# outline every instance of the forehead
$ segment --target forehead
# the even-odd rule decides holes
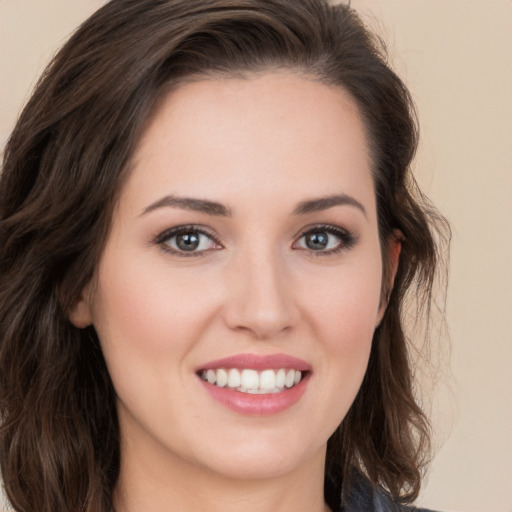
[[[136,150],[128,187],[136,192],[141,202],[153,200],[156,187],[162,188],[161,193],[209,196],[223,193],[226,186],[238,198],[257,193],[266,198],[282,198],[283,190],[288,190],[290,195],[324,195],[336,192],[373,196],[370,156],[364,127],[356,103],[342,88],[325,84],[305,76],[289,72],[273,72],[241,78],[223,78],[194,81],[181,86],[163,98],[147,126]]]

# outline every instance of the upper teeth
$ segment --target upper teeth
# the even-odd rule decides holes
[[[209,369],[202,372],[201,377],[210,383],[220,387],[227,387],[235,389],[242,392],[259,394],[279,392],[286,388],[290,388],[300,382],[302,376],[301,371],[290,369],[269,369],[259,372],[252,369],[245,369],[241,370],[235,369]]]

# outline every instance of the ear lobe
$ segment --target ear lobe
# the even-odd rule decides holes
[[[389,290],[392,290],[398,267],[399,261],[402,245],[403,235],[399,230],[395,230],[391,239],[389,249],[389,253],[390,275],[389,274],[390,281],[389,286]]]
[[[69,315],[69,319],[74,326],[81,329],[87,327],[92,324],[92,312],[89,300],[88,293],[84,290],[79,300],[70,311]]]
[[[399,262],[402,245],[403,235],[400,230],[395,229],[391,235],[387,249],[388,253],[385,262],[386,267],[383,273],[383,279],[381,297],[376,327],[380,324],[385,313],[394,284]]]

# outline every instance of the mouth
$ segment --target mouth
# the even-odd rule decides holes
[[[307,373],[293,368],[265,369],[261,371],[249,368],[242,369],[232,368],[211,368],[207,370],[201,370],[198,374],[202,380],[219,388],[226,388],[243,393],[254,394],[270,394],[279,393],[292,388],[300,383]]]
[[[311,365],[303,360],[283,354],[264,355],[252,354],[240,354],[207,363],[196,369],[196,374],[203,388],[211,398],[237,413],[248,415],[267,416],[283,412],[291,407],[299,401],[306,391],[312,371]]]

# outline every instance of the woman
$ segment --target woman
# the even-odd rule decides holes
[[[409,169],[418,138],[409,92],[386,64],[382,49],[348,6],[330,6],[322,0],[192,0],[112,0],[84,23],[54,59],[25,108],[7,145],[0,185],[0,283],[1,467],[7,495],[16,511],[247,510],[367,511],[402,510],[417,497],[428,452],[429,423],[416,400],[402,318],[404,297],[413,291],[421,304],[428,306],[437,258],[436,233],[442,223],[415,188]]]

